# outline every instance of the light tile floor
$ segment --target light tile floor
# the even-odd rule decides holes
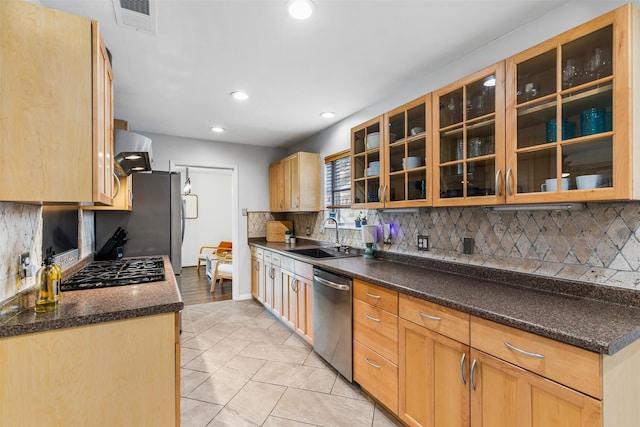
[[[181,425],[185,427],[222,426],[240,427],[245,426],[290,427],[303,426],[367,426],[384,427],[401,425],[380,406],[362,392],[357,385],[350,384],[313,352],[312,348],[254,300],[236,302],[225,301],[186,306],[182,315],[181,358]]]

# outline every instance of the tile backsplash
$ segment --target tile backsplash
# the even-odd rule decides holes
[[[4,202],[0,202],[0,301],[16,294],[20,289],[36,284],[32,277],[24,283],[18,283],[18,256],[22,253],[30,252],[32,263],[39,267],[42,257],[42,207],[37,205]]]
[[[0,202],[0,301],[6,300],[21,290],[36,284],[34,277],[29,277],[23,282],[19,281],[17,256],[22,253],[29,252],[33,264],[39,267],[42,261],[42,206],[7,202]],[[94,213],[90,211],[79,210],[78,217],[78,239],[79,259],[84,258],[92,254],[94,249]]]
[[[375,210],[367,210],[368,224],[392,223],[393,236],[391,245],[383,244],[379,237],[378,250],[517,271],[539,275],[635,289],[640,289],[640,202],[588,203],[580,211],[532,211],[502,212],[487,210],[481,207],[431,208],[409,214],[385,213]],[[320,233],[322,222],[329,213],[287,214],[270,214],[266,212],[251,212],[249,216],[249,237],[264,237],[267,219],[285,219],[293,221],[297,236],[304,237],[307,226],[311,231],[310,239],[332,242],[334,238],[333,230]],[[341,243],[355,247],[363,247],[360,230],[340,229]],[[463,254],[462,238],[474,238],[474,251],[472,255]],[[417,247],[418,234],[429,236],[429,251],[420,251]]]

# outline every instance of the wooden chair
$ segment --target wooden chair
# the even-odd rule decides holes
[[[199,255],[197,261],[196,271],[199,272],[199,270],[201,263],[206,263],[206,257],[208,253],[211,253],[219,255],[232,250],[232,242],[225,241],[221,241],[217,246],[201,246],[199,251]]]
[[[212,277],[211,288],[211,293],[215,292],[215,287],[219,279],[221,287],[225,279],[232,280],[232,263],[233,257],[231,251],[220,256],[217,261],[215,269]]]

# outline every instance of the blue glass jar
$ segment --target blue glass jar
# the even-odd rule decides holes
[[[601,108],[591,108],[584,111],[580,114],[581,133],[582,136],[591,135],[604,132],[606,127],[605,122],[605,118],[606,110]]]

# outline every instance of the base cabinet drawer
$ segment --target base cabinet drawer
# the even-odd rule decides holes
[[[371,306],[357,299],[353,301],[353,337],[374,351],[392,362],[397,364],[398,360],[398,317],[383,310]]]
[[[373,351],[356,340],[354,340],[353,353],[353,377],[356,382],[371,395],[394,413],[397,413],[398,405],[398,366]]]

